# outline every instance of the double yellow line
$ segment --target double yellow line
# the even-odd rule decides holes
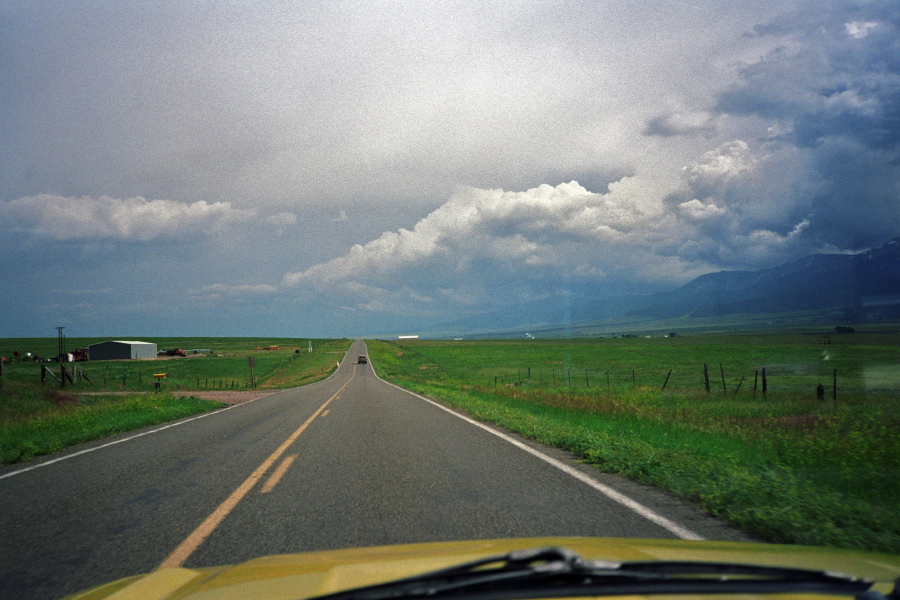
[[[158,568],[175,567],[180,567],[187,559],[217,527],[224,519],[306,429],[345,388],[352,381],[352,377],[341,388],[324,403],[265,460],[253,472],[228,498],[224,501],[160,564]],[[285,472],[292,461],[286,459],[273,474],[264,491],[269,491]]]

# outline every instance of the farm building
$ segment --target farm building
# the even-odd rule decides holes
[[[155,358],[157,355],[157,344],[138,341],[108,341],[95,344],[89,345],[89,358],[91,361],[102,360],[135,359]]]

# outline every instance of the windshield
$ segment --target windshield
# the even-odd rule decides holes
[[[894,0],[722,0],[716,3],[647,0],[479,2],[136,2],[86,0],[79,2],[4,2],[0,8],[0,527],[0,597],[58,598],[126,577],[149,574],[196,588],[192,573],[272,556],[316,552],[303,594],[320,596],[530,548],[562,547],[590,561],[698,561],[843,571],[854,577],[890,582],[900,543],[900,20]],[[256,566],[254,576],[285,572]]]

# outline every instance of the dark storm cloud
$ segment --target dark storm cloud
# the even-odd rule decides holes
[[[900,10],[894,2],[867,3],[815,2],[814,6],[786,15],[772,24],[755,28],[758,36],[788,36],[788,42],[758,62],[741,70],[739,85],[720,95],[718,110],[733,115],[752,115],[776,120],[791,125],[783,138],[803,147],[815,147],[827,138],[839,136],[850,138],[869,148],[896,153],[900,141]]]
[[[739,69],[739,82],[720,93],[714,109],[721,118],[735,118],[756,123],[757,135],[719,146],[686,169],[685,188],[667,197],[667,205],[706,238],[686,243],[682,249],[723,267],[749,264],[768,255],[771,260],[791,254],[831,250],[859,250],[878,245],[900,233],[900,204],[898,200],[900,160],[900,7],[894,2],[814,2],[755,28],[754,36],[777,39],[778,44],[761,58]],[[658,121],[647,130],[663,136],[667,131]]]
[[[233,307],[236,323],[248,323],[248,313],[267,315],[265,323],[293,323],[301,332],[317,327],[344,336],[344,314],[355,315],[358,330],[388,318],[409,319],[420,310],[448,320],[459,310],[546,296],[573,284],[599,289],[632,283],[669,287],[715,269],[757,268],[815,252],[861,249],[898,236],[898,9],[896,1],[721,0],[714,4],[664,0],[481,3],[464,1],[238,2],[0,1],[0,244],[7,258],[0,287],[18,290],[32,316],[12,325],[46,328],[47,283],[61,273],[79,282],[70,289],[115,289],[108,303],[134,307],[121,321],[154,318],[180,326]],[[169,298],[187,295],[204,305],[199,313],[187,302],[174,322]],[[158,293],[153,309],[142,295],[148,281]],[[204,327],[215,329],[223,320],[211,316]],[[89,268],[102,255],[104,268]]]

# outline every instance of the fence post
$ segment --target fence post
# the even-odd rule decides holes
[[[767,396],[767,379],[766,368],[762,368],[762,393],[764,398],[768,397]]]
[[[837,396],[837,369],[834,369],[833,374],[833,402],[835,402],[836,404]]]
[[[725,380],[724,372],[721,362],[720,364],[720,369],[721,377],[723,385],[723,394],[727,394],[727,388]]]
[[[708,367],[706,363],[704,363],[704,372],[705,390],[708,395],[710,392],[710,384],[709,380]]]
[[[42,376],[45,374],[49,374],[53,379],[57,381],[57,383],[61,383],[60,381],[53,372],[53,371],[46,367],[42,365]],[[43,377],[41,381],[44,381]]]
[[[667,375],[661,390],[662,391],[664,390],[666,386],[670,376],[672,372],[672,370],[670,369]]]

